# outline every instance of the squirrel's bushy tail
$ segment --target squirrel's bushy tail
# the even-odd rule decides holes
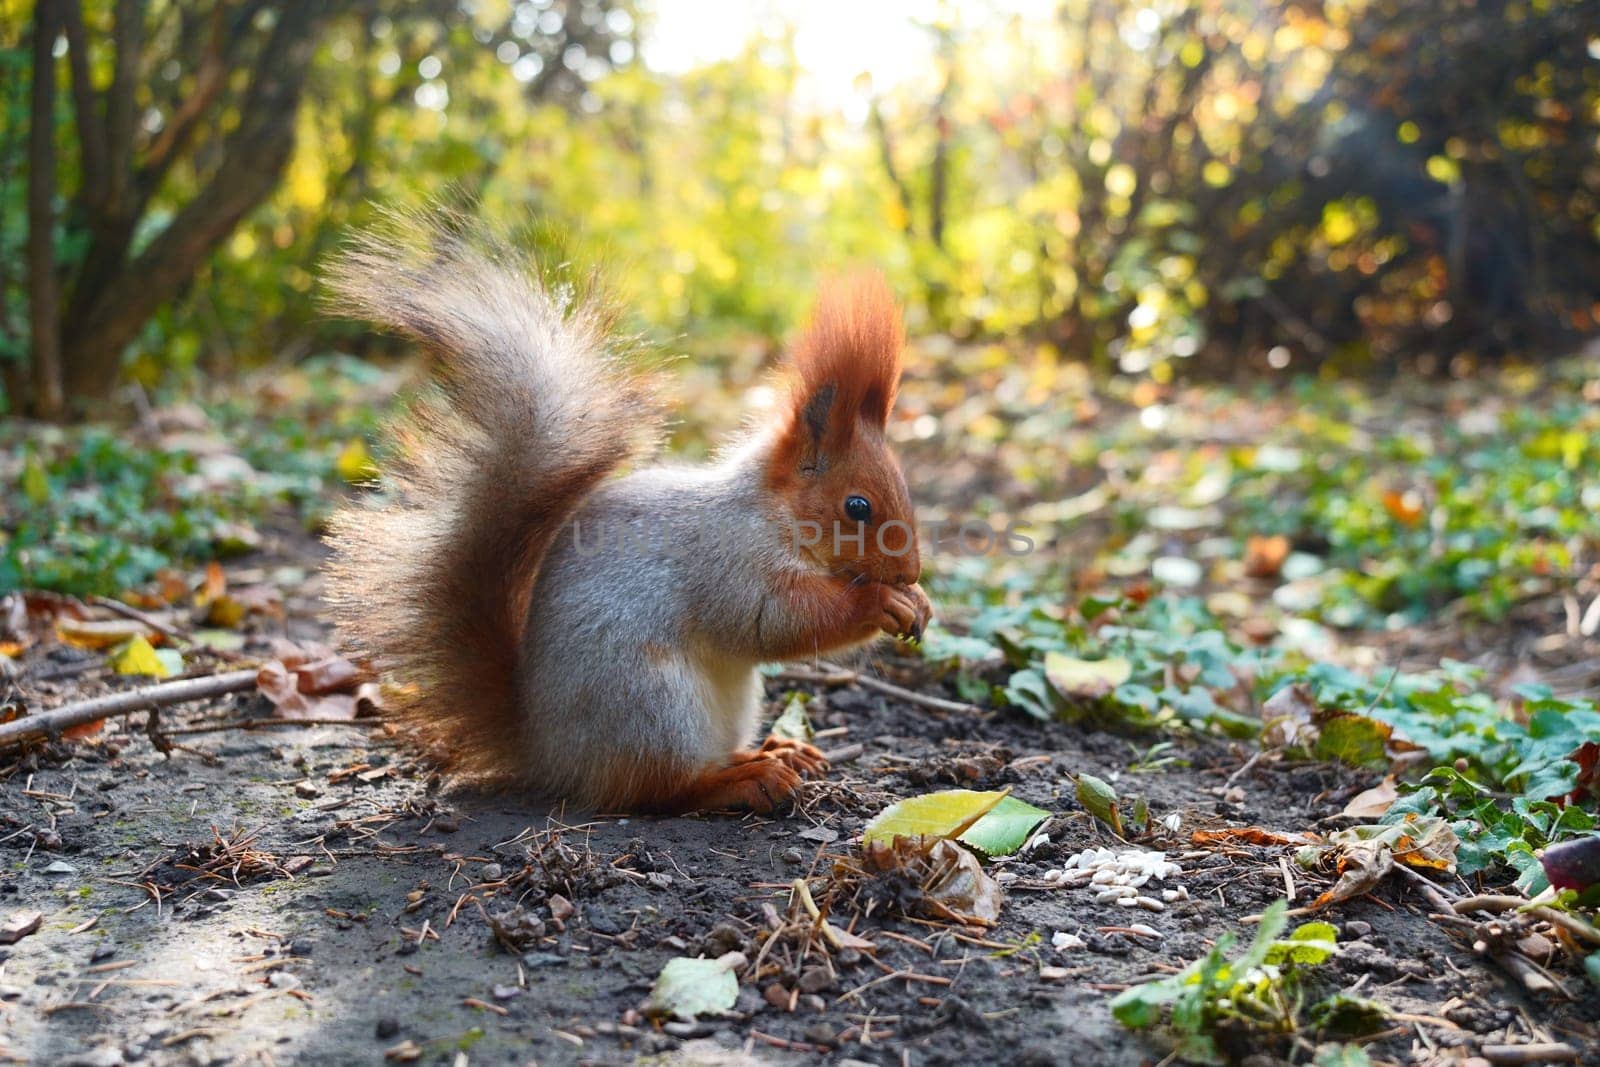
[[[625,461],[652,448],[661,425],[648,379],[624,367],[611,331],[612,315],[600,299],[541,283],[537,266],[481,226],[453,213],[393,214],[381,229],[358,238],[331,267],[326,280],[336,308],[415,339],[433,350],[437,392],[416,404],[396,429],[391,472],[399,493],[381,506],[347,506],[332,519],[330,541],[336,554],[327,571],[327,598],[340,634],[384,669],[396,685],[397,717],[458,776],[477,779],[515,778],[520,717],[516,673],[529,596],[546,550],[587,493]]]

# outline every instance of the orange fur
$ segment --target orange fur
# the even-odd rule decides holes
[[[822,285],[810,324],[797,340],[789,370],[789,392],[766,467],[767,484],[798,521],[815,524],[830,547],[813,549],[810,554],[831,576],[863,576],[903,587],[914,583],[921,568],[915,544],[897,556],[881,550],[876,536],[885,523],[902,523],[907,529],[892,536],[894,545],[904,545],[915,520],[903,477],[887,442],[886,425],[900,383],[904,331],[894,298],[881,274],[861,272]],[[862,640],[846,633],[855,620],[841,616],[830,621],[824,630],[799,635],[821,646]],[[844,503],[858,495],[870,504],[870,516],[864,524],[849,516]],[[861,546],[849,552],[830,534],[837,529],[862,532]]]
[[[900,311],[885,279],[879,273],[865,271],[825,282],[820,289],[810,324],[795,345],[792,372],[796,382],[791,394],[794,417],[803,417],[805,405],[830,384],[837,390],[833,401],[842,411],[857,413],[861,419],[880,428],[885,425],[897,393],[901,373],[904,332]]]

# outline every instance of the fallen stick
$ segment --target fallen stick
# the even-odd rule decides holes
[[[0,750],[33,740],[55,737],[68,728],[101,719],[249,690],[256,686],[257,671],[253,668],[203,677],[179,680],[95,698],[34,714],[0,725]]]
[[[248,731],[265,728],[282,727],[339,726],[366,728],[381,727],[385,721],[378,717],[369,717],[345,719],[341,718],[309,718],[303,719],[272,717],[255,717],[207,725],[174,729],[164,729],[160,732],[167,737],[190,735],[240,729]]]
[[[1460,915],[1471,911],[1483,911],[1493,913],[1518,910],[1525,914],[1542,919],[1591,944],[1600,945],[1600,929],[1580,918],[1523,898],[1506,895],[1479,895],[1456,902],[1453,909]]]
[[[809,670],[802,668],[787,668],[777,673],[779,679],[831,686],[854,684],[931,710],[967,714],[987,714],[987,710],[975,705],[922,694],[862,673],[824,662],[819,664],[820,670]]]
[[[1578,1049],[1563,1043],[1550,1042],[1524,1045],[1485,1045],[1480,1048],[1480,1055],[1494,1064],[1523,1064],[1574,1063],[1579,1062]]]

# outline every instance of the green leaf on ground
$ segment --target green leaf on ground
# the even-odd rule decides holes
[[[1078,775],[1077,798],[1086,810],[1111,828],[1113,832],[1121,836],[1122,828],[1118,795],[1113,787],[1098,777],[1085,773]]]
[[[1035,828],[1050,816],[1050,812],[1010,796],[1006,797],[958,837],[961,842],[975,848],[989,856],[1004,856],[1015,852],[1025,844]]]

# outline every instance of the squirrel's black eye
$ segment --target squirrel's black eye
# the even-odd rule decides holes
[[[852,495],[845,500],[844,505],[845,514],[852,520],[859,522],[870,522],[872,514],[872,509],[870,503],[865,497],[858,495]]]

